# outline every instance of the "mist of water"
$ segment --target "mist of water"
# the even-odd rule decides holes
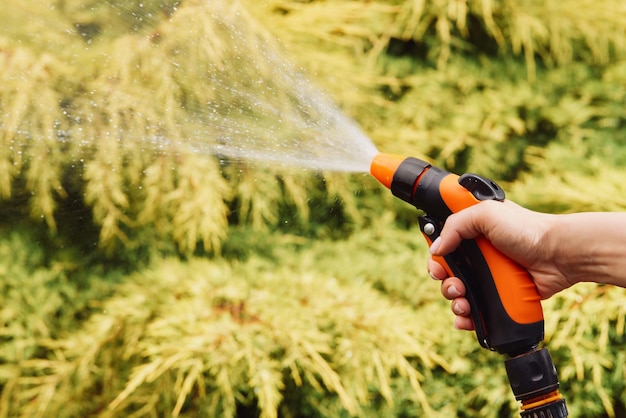
[[[372,142],[352,120],[324,93],[313,84],[304,73],[283,56],[263,38],[250,33],[238,15],[225,15],[218,13],[211,16],[224,39],[228,40],[228,51],[220,61],[208,65],[206,76],[207,85],[212,91],[212,99],[203,106],[198,106],[191,112],[201,119],[213,141],[206,141],[206,132],[199,132],[199,137],[192,140],[194,151],[214,154],[233,160],[241,160],[266,165],[289,165],[316,170],[359,172],[368,172],[370,161],[378,153]]]
[[[238,4],[223,0],[196,2],[181,2],[174,0],[149,0],[138,2],[114,0],[91,7],[42,7],[31,11],[27,6],[15,6],[9,10],[17,16],[5,17],[2,22],[28,22],[33,27],[17,24],[5,29],[8,35],[63,64],[52,66],[53,76],[41,65],[30,65],[42,75],[30,76],[35,81],[50,76],[54,82],[38,102],[55,110],[58,96],[62,114],[50,116],[45,110],[43,120],[55,119],[54,126],[38,130],[35,124],[13,127],[26,131],[10,138],[15,148],[25,149],[32,129],[34,137],[47,137],[50,142],[71,143],[88,149],[106,137],[118,142],[115,146],[163,152],[177,152],[182,148],[189,148],[197,153],[217,156],[227,163],[243,162],[266,166],[287,165],[316,170],[367,172],[371,161],[377,152],[373,144],[351,119],[297,67],[279,52],[281,48]],[[43,30],[50,31],[45,38],[38,34]],[[56,85],[64,87],[62,92],[55,91]],[[50,30],[51,22],[59,24]],[[8,118],[6,124],[12,126],[13,122]]]

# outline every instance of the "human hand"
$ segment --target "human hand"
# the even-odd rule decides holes
[[[465,239],[473,239],[483,234],[498,250],[528,270],[537,287],[540,298],[545,299],[573,284],[559,269],[553,258],[555,243],[545,239],[555,216],[531,211],[509,201],[500,202],[492,201],[485,201],[449,216],[439,238],[432,243],[431,250],[432,255],[442,256],[451,253]],[[461,280],[455,277],[449,277],[444,268],[431,257],[428,262],[428,270],[433,279],[442,280],[441,291],[444,297],[452,301],[452,311],[457,315],[454,325],[456,329],[474,330],[474,325],[472,321],[469,303],[465,297],[466,290]]]

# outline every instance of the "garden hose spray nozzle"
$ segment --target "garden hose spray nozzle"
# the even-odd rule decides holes
[[[458,248],[449,255],[435,258],[446,270],[449,275],[458,277],[464,282],[478,341],[482,347],[507,355],[505,366],[514,395],[522,404],[521,417],[567,417],[568,413],[564,400],[558,392],[559,384],[555,366],[546,348],[538,348],[544,337],[543,313],[538,292],[527,270],[500,252],[483,235],[471,240],[464,240]],[[380,153],[373,159],[369,172],[396,196],[425,213],[418,218],[421,231],[429,245],[438,237],[447,218],[454,213],[485,200],[503,201],[506,195],[496,182],[481,176],[469,173],[458,176],[416,158]]]

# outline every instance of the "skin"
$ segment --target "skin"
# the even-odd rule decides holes
[[[449,217],[438,239],[431,245],[431,255],[442,256],[453,251],[463,239],[473,239],[482,234],[501,252],[527,269],[534,281],[541,298],[545,299],[579,282],[594,282],[626,287],[626,233],[626,213],[608,212],[592,212],[557,215],[535,212],[524,208],[510,201],[484,201]],[[465,296],[465,287],[457,277],[448,277],[444,268],[431,257],[428,262],[428,271],[433,278],[441,281],[441,291],[444,297],[452,301],[452,310],[456,316],[454,325],[456,329],[473,330],[474,326],[470,317],[470,306]]]

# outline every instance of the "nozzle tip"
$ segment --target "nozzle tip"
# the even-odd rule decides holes
[[[387,188],[391,188],[393,177],[398,167],[405,159],[405,157],[393,154],[380,153],[375,156],[370,165],[370,174],[374,177]]]

